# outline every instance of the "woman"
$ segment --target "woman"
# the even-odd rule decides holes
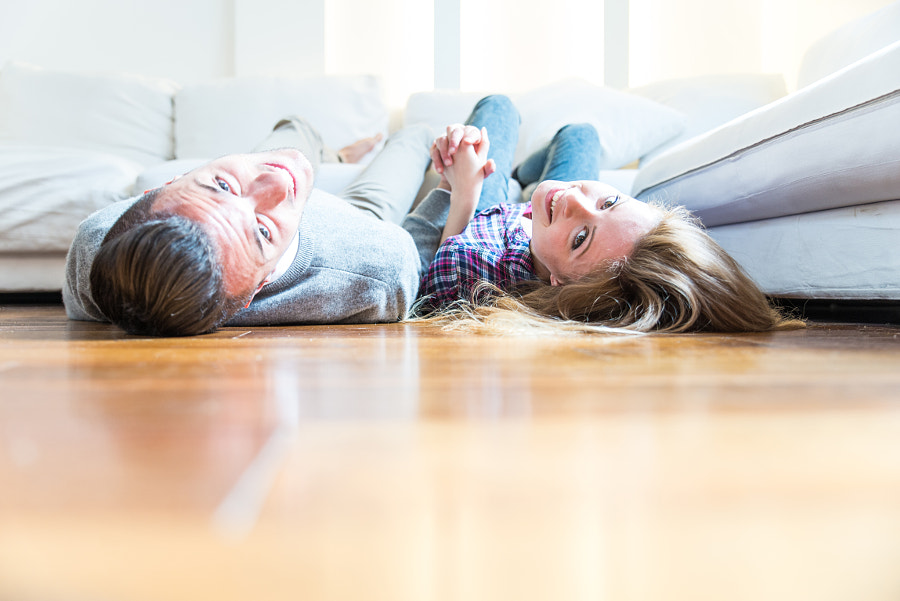
[[[581,330],[613,329],[646,332],[754,332],[802,325],[781,315],[740,267],[683,207],[669,208],[643,203],[595,180],[599,170],[600,144],[596,131],[590,125],[569,125],[559,130],[551,142],[512,171],[512,158],[517,140],[518,114],[507,97],[491,96],[479,101],[465,125],[448,126],[446,134],[436,139],[430,154],[442,181],[403,223],[416,240],[424,273],[421,289],[421,311],[443,321],[502,331],[512,324]],[[507,204],[508,176],[513,176],[524,186],[530,203]]]

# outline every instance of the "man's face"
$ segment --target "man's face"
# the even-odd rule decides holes
[[[218,252],[224,275],[226,292],[234,295],[258,287],[272,271],[298,231],[301,216],[313,184],[312,167],[303,154],[293,148],[258,153],[225,156],[185,174],[166,186],[153,205],[153,212],[168,212],[180,215],[197,223],[207,232]]]

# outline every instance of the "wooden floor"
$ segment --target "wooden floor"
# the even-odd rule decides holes
[[[831,325],[768,335],[700,335],[628,338],[487,338],[449,334],[421,325],[225,329],[211,336],[175,340],[130,338],[108,326],[67,321],[60,306],[4,306],[0,316],[0,601],[197,601],[366,600],[860,601],[900,599],[900,327]]]

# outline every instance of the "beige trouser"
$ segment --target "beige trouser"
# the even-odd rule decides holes
[[[384,147],[363,170],[352,183],[347,186],[339,196],[357,208],[371,213],[382,220],[399,224],[408,212],[422,185],[425,172],[430,163],[429,150],[434,137],[429,127],[422,125],[414,125],[400,130],[389,137]],[[299,149],[311,162],[314,172],[318,172],[321,163],[338,161],[337,153],[325,145],[319,133],[304,119],[294,115],[279,121],[271,133],[254,151],[260,151],[286,147]]]
[[[252,150],[258,152],[283,148],[297,148],[305,155],[312,165],[314,172],[318,172],[319,165],[324,162],[339,162],[340,159],[336,151],[325,145],[319,132],[306,120],[297,116],[289,116],[279,121],[274,127],[270,135]]]

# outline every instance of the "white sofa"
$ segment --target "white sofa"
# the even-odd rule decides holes
[[[699,215],[715,236],[772,296],[815,299],[900,300],[900,139],[895,132],[900,128],[900,2],[831,34],[808,50],[801,72],[801,89],[788,95],[782,75],[735,75],[662,82],[621,92],[573,79],[511,95],[523,118],[517,157],[523,157],[567,122],[592,121],[601,135],[605,158],[598,176],[641,198],[685,204]],[[173,82],[120,74],[60,73],[11,62],[0,71],[0,292],[60,291],[65,254],[78,223],[95,209],[162,183],[210,158],[252,148],[279,117],[293,112],[309,118],[333,147],[415,121],[439,127],[463,119],[482,93],[424,92],[412,95],[401,115],[392,115],[382,101],[377,80],[369,76],[301,79],[236,79],[181,86]],[[324,165],[316,185],[336,193],[361,169],[360,165]]]

